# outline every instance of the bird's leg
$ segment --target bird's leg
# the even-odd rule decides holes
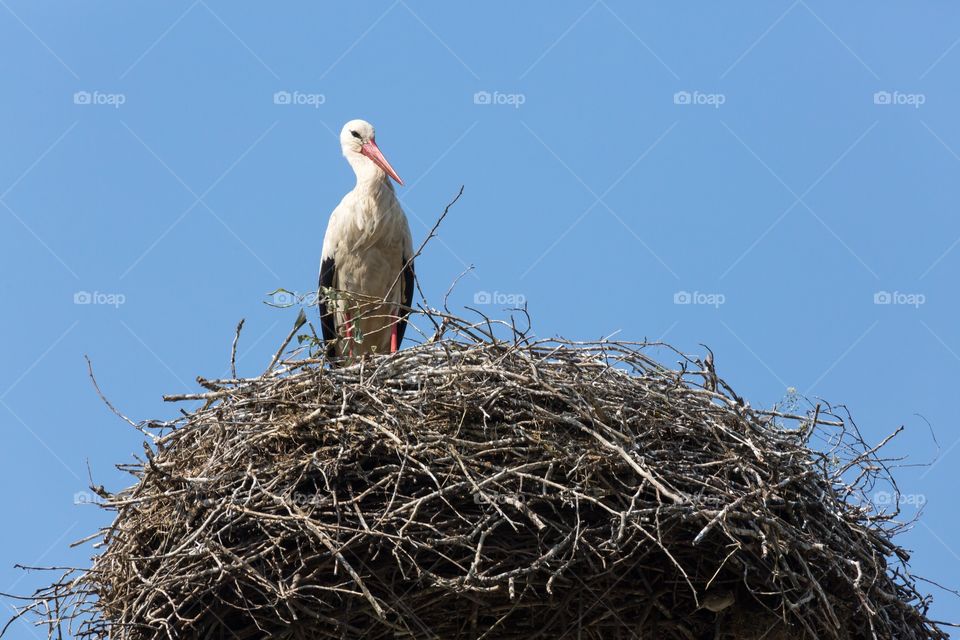
[[[393,317],[393,321],[391,325],[391,332],[390,353],[394,353],[398,351],[398,329],[399,315]]]

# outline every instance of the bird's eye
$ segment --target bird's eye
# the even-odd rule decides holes
[[[350,132],[352,136],[358,139],[361,139],[361,135],[358,132],[350,130],[352,131]]]

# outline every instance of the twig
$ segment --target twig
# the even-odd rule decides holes
[[[241,319],[236,328],[234,339],[232,343],[231,356],[230,363],[231,361],[231,374],[233,378],[237,378],[236,365],[236,360],[237,348],[240,334],[245,322],[245,319]]]
[[[264,373],[265,375],[271,372],[279,360],[282,354],[299,329],[306,323],[306,317],[303,309],[301,309],[295,322],[293,327],[281,344]]]
[[[383,299],[384,302],[388,301],[394,289],[398,284],[405,271],[413,264],[416,258],[420,256],[427,244],[436,234],[438,228],[447,215],[450,209],[460,198],[464,190],[463,184],[457,194],[446,206],[441,214],[436,221],[426,237],[415,252],[406,262],[403,267],[397,274],[394,281],[389,289]]]

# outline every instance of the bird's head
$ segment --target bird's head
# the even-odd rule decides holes
[[[373,168],[391,177],[400,185],[405,184],[384,156],[376,144],[374,127],[370,123],[360,119],[355,119],[346,123],[341,131],[340,140],[343,154],[359,174],[361,170]]]

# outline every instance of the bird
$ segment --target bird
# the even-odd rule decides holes
[[[736,599],[733,591],[727,590],[708,593],[704,599],[700,608],[708,610],[715,613],[718,613],[726,609],[735,603]]]
[[[331,214],[323,241],[319,279],[318,303],[326,354],[331,359],[347,356],[357,357],[375,353],[396,352],[403,340],[413,296],[414,272],[412,238],[407,218],[397,199],[391,179],[402,187],[403,182],[377,145],[374,126],[365,120],[354,119],[344,125],[339,136],[342,152],[356,175],[356,183]]]

